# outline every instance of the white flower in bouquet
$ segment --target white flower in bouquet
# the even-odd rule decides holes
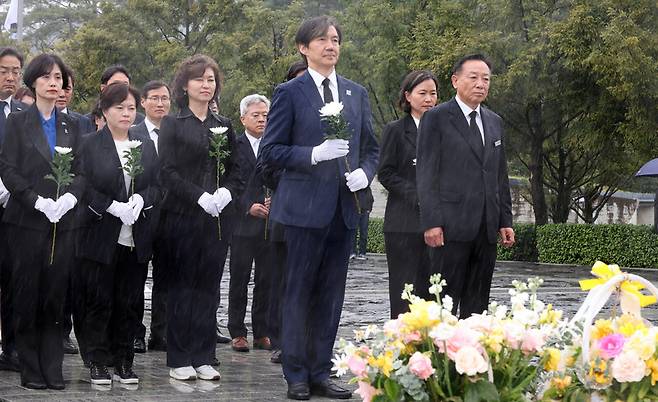
[[[536,325],[539,321],[539,315],[536,311],[524,308],[522,309],[518,309],[513,312],[513,319],[524,326],[528,327]]]
[[[446,341],[451,338],[452,338],[455,332],[455,326],[442,322],[432,328],[432,329],[428,334],[433,340],[435,344],[439,344]]]
[[[468,376],[473,376],[479,373],[485,373],[488,369],[488,365],[486,361],[478,350],[471,346],[465,346],[458,350],[454,357],[455,367],[458,373],[467,375]]]
[[[633,352],[637,354],[642,360],[647,360],[651,358],[655,352],[656,348],[656,336],[649,333],[645,334],[641,331],[636,331],[626,342],[624,345],[624,350],[628,350]]]
[[[511,348],[515,349],[519,349],[525,333],[525,326],[515,321],[511,320],[506,320],[503,324],[503,328],[505,335],[505,341]]]
[[[68,147],[65,147],[55,146],[54,149],[58,154],[65,155],[71,152],[72,152],[72,148]]]
[[[130,140],[126,142],[126,144],[127,148],[132,149],[137,148],[142,145],[142,142],[138,140]]]
[[[646,365],[644,361],[635,353],[631,351],[624,351],[614,359],[611,368],[613,377],[619,382],[637,382],[642,380],[645,375]]]
[[[210,130],[213,134],[217,135],[222,134],[228,131],[228,127],[220,126],[221,127],[216,127],[210,128]]]
[[[364,328],[364,338],[366,339],[370,339],[374,336],[381,332],[377,325],[372,324],[365,327]]]
[[[505,318],[507,314],[508,308],[506,305],[500,305],[499,306],[497,302],[493,302],[489,304],[488,310],[490,314],[496,318],[496,319],[501,320]]]
[[[344,107],[342,103],[337,101],[333,101],[324,105],[319,111],[321,117],[330,117],[339,115],[342,111]]]
[[[333,363],[332,371],[336,371],[335,375],[338,377],[345,375],[349,369],[348,362],[348,354],[344,353],[340,355],[335,353],[335,358],[330,361]]]
[[[451,296],[447,295],[445,295],[442,300],[442,307],[446,310],[450,312],[453,308],[453,300]]]

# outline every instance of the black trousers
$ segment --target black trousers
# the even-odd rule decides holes
[[[420,233],[392,232],[385,232],[384,236],[389,276],[389,294],[391,318],[395,319],[400,314],[408,311],[408,302],[400,298],[406,284],[414,284],[414,294],[425,299],[429,299],[429,278],[432,273],[438,272],[438,264],[432,264],[430,260],[438,258],[442,250],[432,250],[424,243],[424,235]]]
[[[215,219],[191,220],[186,216],[168,214],[165,218],[165,230],[169,233],[177,233],[168,240],[171,259],[172,275],[168,293],[167,314],[167,366],[174,368],[189,366],[196,367],[211,364],[216,344],[216,310],[220,280],[226,258],[228,243],[224,236],[220,241],[217,232],[217,224]]]
[[[481,313],[488,308],[490,290],[497,252],[496,244],[488,241],[486,230],[486,224],[483,222],[475,239],[467,242],[447,241],[442,248],[443,255],[441,260],[438,264],[440,268],[440,273],[447,283],[443,293],[452,296],[454,305],[452,314],[456,314],[459,306],[459,318],[468,318],[474,313]]]
[[[9,245],[6,238],[7,225],[0,222],[0,327],[2,342],[2,349],[3,353],[11,354],[15,351],[13,314],[12,275],[12,266],[9,253]]]
[[[138,319],[139,298],[143,291],[147,270],[147,264],[138,262],[135,250],[118,244],[112,263],[108,265],[87,259],[80,260],[76,281],[76,292],[80,295],[75,316],[79,317],[82,324],[81,332],[86,356],[91,363],[104,364],[126,362],[132,365],[133,357],[133,345]]]
[[[168,290],[172,275],[170,263],[170,258],[166,245],[168,244],[165,236],[158,236],[155,240],[153,246],[154,255],[152,260],[153,270],[153,280],[151,310],[150,338],[162,341],[166,341],[167,329],[167,302]]]
[[[12,282],[14,305],[15,341],[21,367],[21,381],[51,384],[63,382],[62,371],[63,352],[62,337],[62,321],[65,299],[68,288],[70,267],[73,258],[74,242],[74,235],[72,231],[57,231],[53,264],[50,263],[52,240],[52,231],[39,231],[7,224],[7,239],[11,239],[12,247],[9,248],[9,255],[13,265]]]
[[[351,254],[365,255],[367,251],[367,247],[368,231],[370,211],[364,211],[359,215],[358,228],[358,237],[356,230],[354,236],[351,250]],[[357,236],[358,238],[358,245],[357,242]]]
[[[232,338],[247,336],[247,328],[244,323],[248,299],[248,285],[251,277],[252,265],[254,266],[254,283],[251,313],[252,328],[254,339],[265,337],[268,333],[268,308],[270,293],[270,277],[272,273],[272,262],[273,256],[272,243],[264,239],[263,235],[257,236],[233,236],[231,246],[231,253],[229,265],[230,272],[228,318],[228,329]]]
[[[271,267],[270,284],[270,293],[268,315],[268,335],[274,349],[281,349],[281,341],[280,337],[282,314],[281,314],[285,288],[286,255],[287,251],[287,247],[285,242],[273,241],[271,245],[273,251],[273,255]]]
[[[342,310],[350,249],[354,231],[345,226],[339,205],[334,216],[328,227],[317,229],[286,226],[286,239],[288,248],[286,270],[286,287],[282,310],[282,328],[281,332],[283,371],[288,383],[306,382],[319,383],[329,378],[332,365],[331,361],[333,348]]]

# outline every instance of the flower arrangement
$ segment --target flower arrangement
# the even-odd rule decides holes
[[[54,146],[54,152],[53,159],[51,167],[52,173],[45,176],[46,179],[54,181],[56,184],[56,191],[55,202],[60,198],[62,188],[71,184],[75,175],[71,172],[71,168],[73,160],[72,148],[66,147]],[[50,265],[52,265],[54,261],[54,256],[56,240],[56,232],[57,224],[53,222],[53,233],[51,245]]]
[[[436,296],[436,301],[427,301],[413,295],[413,286],[407,285],[402,295],[409,303],[409,311],[385,323],[383,327],[369,326],[355,333],[357,344],[340,339],[341,346],[334,360],[334,370],[339,377],[351,371],[359,387],[356,392],[365,401],[399,401],[403,400],[424,401],[527,401],[532,393],[536,378],[543,365],[550,357],[544,347],[547,340],[555,336],[562,325],[562,313],[546,305],[537,298],[537,291],[543,280],[536,278],[523,282],[515,281],[510,292],[512,308],[492,303],[488,311],[460,320],[452,314],[452,299],[448,296],[440,297],[445,282],[438,273],[430,278],[430,293]]]
[[[596,262],[592,270],[597,279],[581,281],[581,288],[592,290],[565,332],[570,336],[563,336],[551,350],[552,357],[544,367],[546,372],[541,401],[658,401],[658,329],[642,318],[637,307],[642,307],[655,302],[655,297],[642,294],[641,290],[648,286],[654,294],[658,291],[648,281],[636,276],[622,273],[617,266]],[[593,322],[594,318],[611,294],[617,294],[622,314],[617,315],[615,305],[611,317],[598,319]],[[598,303],[588,309],[592,302]]]
[[[214,158],[216,162],[216,170],[215,174],[216,182],[216,188],[220,189],[220,178],[225,172],[225,166],[224,161],[230,158],[231,154],[228,141],[228,136],[224,135],[228,130],[228,127],[221,126],[210,128],[211,133],[209,147],[209,154],[210,158]],[[220,217],[217,217],[218,238],[221,240],[221,228]]]

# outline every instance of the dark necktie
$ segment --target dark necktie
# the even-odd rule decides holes
[[[325,105],[327,103],[333,102],[333,96],[329,86],[330,82],[329,78],[325,78],[322,83],[323,87],[323,93]]]
[[[470,122],[469,123],[470,129],[477,143],[484,147],[483,140],[481,133],[477,124],[476,121],[477,112],[474,110],[469,114],[470,118]]]
[[[5,125],[6,121],[5,108],[7,106],[7,102],[5,101],[0,101],[0,146],[3,144],[5,135]]]
[[[156,136],[159,136],[160,132],[160,129],[158,128],[154,128],[153,131],[155,132]]]

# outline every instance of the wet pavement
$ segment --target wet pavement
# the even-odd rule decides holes
[[[233,352],[229,345],[217,344],[217,355],[221,363],[220,371],[223,378],[218,382],[199,381],[191,382],[180,382],[170,379],[165,365],[166,357],[164,352],[151,352],[135,355],[135,371],[140,377],[140,385],[130,387],[117,385],[93,388],[89,382],[89,375],[78,356],[65,355],[64,372],[67,388],[62,391],[37,391],[24,388],[19,385],[19,374],[10,372],[0,372],[0,401],[195,401],[199,400],[218,401],[264,401],[285,400],[286,384],[282,376],[280,366],[269,362],[269,351],[253,350],[247,353]],[[338,337],[351,338],[354,329],[369,323],[383,323],[388,317],[387,269],[385,257],[381,255],[369,255],[367,261],[354,261],[350,266],[344,308]],[[512,280],[538,276],[545,279],[540,298],[571,315],[576,311],[586,294],[578,289],[578,280],[591,277],[588,267],[510,262],[498,262],[491,294],[493,300],[508,303],[508,291]],[[626,270],[642,276],[658,285],[658,270]],[[654,323],[658,323],[658,307],[653,306],[644,310],[644,317]],[[147,307],[145,322],[150,318],[150,277],[146,289]],[[218,316],[221,323],[226,324],[226,306],[222,306]],[[223,298],[228,288],[228,265],[222,285]],[[322,398],[312,398],[316,400],[330,400]]]

